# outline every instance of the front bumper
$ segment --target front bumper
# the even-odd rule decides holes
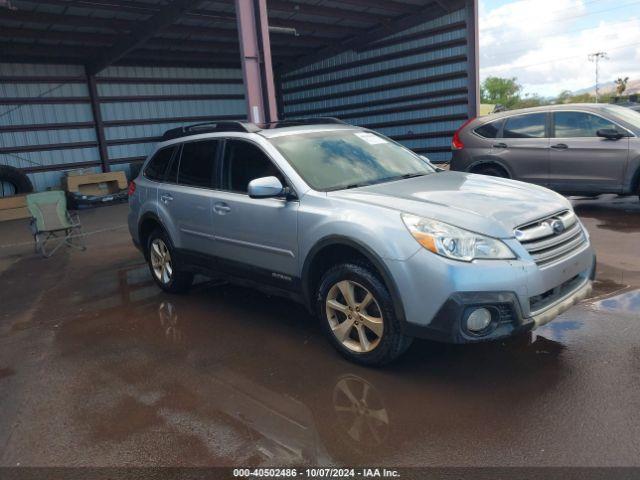
[[[469,263],[449,261],[425,251],[418,252],[415,256],[407,261],[394,264],[394,279],[400,279],[397,290],[401,293],[405,319],[404,330],[406,335],[451,343],[466,343],[497,339],[532,330],[549,322],[589,295],[595,273],[595,258],[591,245],[587,245],[555,265],[539,268],[534,262],[526,260],[473,262]],[[491,328],[479,335],[466,330],[466,317],[476,307],[487,307],[492,313]]]

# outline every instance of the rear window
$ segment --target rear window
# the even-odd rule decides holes
[[[480,136],[486,138],[497,138],[500,128],[501,121],[499,120],[482,125],[474,130],[475,133]]]
[[[503,132],[503,138],[545,138],[545,133],[546,113],[536,113],[534,114],[529,114],[516,116],[507,118]]]
[[[169,163],[175,150],[175,147],[169,147],[158,151],[148,163],[144,171],[144,176],[149,179],[157,181],[161,181],[163,180]]]

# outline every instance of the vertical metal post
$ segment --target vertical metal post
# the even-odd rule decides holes
[[[467,71],[468,93],[468,118],[472,118],[477,116],[479,112],[480,101],[479,88],[479,51],[478,0],[466,0],[466,24],[467,46]]]
[[[102,119],[101,111],[95,76],[87,71],[87,81],[95,128],[102,170],[104,172],[110,172],[108,152],[104,131],[104,127]]]
[[[268,23],[266,0],[235,0],[237,22],[241,57],[249,120],[255,123],[259,123],[277,121],[277,109],[271,57]]]

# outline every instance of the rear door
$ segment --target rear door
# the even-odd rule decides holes
[[[618,140],[609,140],[596,135],[598,129],[615,129],[627,135],[626,130],[601,116],[581,111],[553,111],[553,135],[550,146],[550,187],[558,191],[570,193],[590,193],[621,192],[623,175],[627,164],[629,152],[629,137],[624,137]]]
[[[228,267],[240,269],[240,273],[249,272],[285,287],[294,286],[298,272],[298,253],[297,220],[299,203],[297,199],[279,198],[253,199],[247,195],[247,184],[254,179],[269,176],[277,176],[285,187],[289,182],[268,155],[255,143],[239,139],[227,139],[225,143],[219,175],[219,190],[216,191],[213,209],[216,255],[221,263]]]
[[[210,255],[213,253],[213,233],[211,212],[213,203],[214,174],[216,167],[217,157],[220,152],[221,141],[217,139],[209,139],[183,143],[179,154],[179,158],[174,161],[167,177],[167,181],[159,188],[158,195],[160,208],[165,208],[169,213],[170,220],[172,224],[172,239],[176,247],[187,253],[194,253]]]
[[[503,124],[501,138],[495,139],[492,150],[492,155],[500,159],[509,168],[514,179],[547,186],[549,170],[549,146],[547,112],[537,112],[507,117]]]

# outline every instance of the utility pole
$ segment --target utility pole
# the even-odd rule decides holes
[[[599,63],[600,59],[607,60],[608,56],[606,52],[601,51],[597,52],[587,55],[590,62],[595,62],[595,72],[596,78],[595,89],[595,93],[596,103],[600,102],[599,101]]]

